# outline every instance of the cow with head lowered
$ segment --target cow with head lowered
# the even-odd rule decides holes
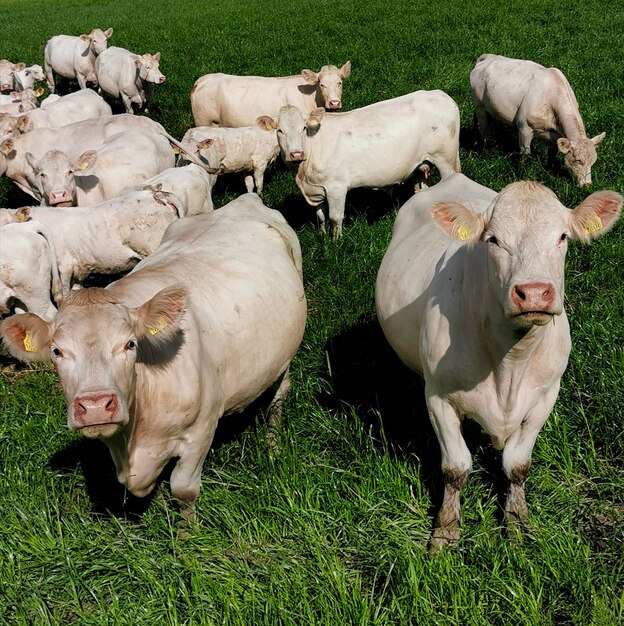
[[[572,211],[563,206],[550,190],[536,182],[515,182],[497,194],[457,173],[412,198],[398,212],[391,242],[380,267],[376,289],[377,315],[387,340],[405,364],[423,375],[429,416],[440,445],[445,494],[430,544],[433,551],[459,538],[460,492],[471,470],[471,456],[460,431],[463,417],[474,419],[488,433],[494,447],[502,452],[502,465],[510,484],[504,512],[509,523],[528,521],[524,487],[536,438],[554,406],[571,347],[570,331],[564,308],[564,263],[569,239],[588,242],[610,230],[620,215],[623,197],[612,191],[594,192]]]
[[[0,323],[0,334],[11,352],[20,359],[53,360],[67,399],[67,422],[70,429],[102,440],[110,450],[116,466],[118,479],[136,496],[146,496],[154,489],[158,476],[171,459],[177,459],[170,480],[172,495],[180,502],[184,516],[190,517],[199,492],[203,462],[210,448],[217,424],[224,416],[243,409],[269,389],[273,395],[272,414],[276,418],[289,385],[288,368],[303,336],[306,314],[300,247],[296,235],[279,213],[265,207],[255,194],[244,195],[217,211],[176,221],[166,232],[158,249],[125,277],[104,289],[88,288],[75,291],[65,299],[53,321],[47,322],[31,313],[13,316]]]

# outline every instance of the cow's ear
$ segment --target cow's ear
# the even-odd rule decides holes
[[[24,361],[41,361],[50,359],[50,345],[52,337],[52,324],[31,313],[12,315],[0,323],[0,335],[6,348],[15,357]]]
[[[22,101],[23,97],[23,92],[13,91],[12,90],[9,94],[13,101]]]
[[[8,156],[14,149],[14,144],[12,139],[7,139],[0,144],[0,152],[6,156]]]
[[[81,40],[86,42],[89,41],[90,41],[90,35],[85,34],[81,34],[80,37]]]
[[[28,115],[22,115],[17,119],[16,126],[21,133],[25,133],[29,131],[32,125],[30,119]]]
[[[571,144],[570,140],[564,137],[560,137],[557,141],[557,145],[559,150],[562,154],[565,154],[569,152],[572,148],[572,144]]]
[[[325,112],[325,109],[321,107],[318,107],[311,112],[308,117],[305,121],[305,126],[310,134],[315,133],[319,129],[321,124],[322,118]]]
[[[257,118],[256,122],[258,126],[264,130],[269,131],[273,131],[277,130],[278,126],[277,122],[269,116],[261,116]]]
[[[158,52],[153,55],[152,54],[152,59],[156,61],[157,62],[159,62],[161,58],[161,54],[162,53]]]
[[[351,62],[347,61],[342,67],[340,70],[340,75],[343,79],[349,77],[351,73]]]
[[[30,207],[22,207],[17,209],[14,215],[16,220],[19,222],[26,222],[31,220],[30,211]]]
[[[93,150],[90,150],[85,152],[75,161],[74,165],[74,169],[82,172],[86,172],[93,167],[97,159],[97,152]]]
[[[105,34],[106,38],[110,38],[112,36],[113,32],[113,28],[109,28],[105,31],[104,32],[104,36]]]
[[[598,237],[610,230],[615,224],[620,215],[624,199],[620,194],[612,191],[601,191],[590,194],[577,208],[570,212],[569,220],[570,228],[573,238],[586,242]]]
[[[603,132],[598,135],[592,138],[591,140],[594,145],[595,146],[599,145],[605,137],[607,133]]]
[[[33,92],[33,93],[36,98],[39,98],[44,93],[44,89],[40,87],[41,88],[39,88]]]
[[[454,202],[440,202],[434,204],[431,208],[431,214],[436,224],[452,237],[467,243],[474,243],[479,240],[484,229],[484,222],[483,215],[474,213],[461,204]]]
[[[301,73],[303,80],[307,83],[312,85],[316,85],[318,81],[318,75],[314,72],[308,69],[304,69]]]
[[[214,138],[208,138],[197,142],[196,147],[197,145],[197,151],[206,150],[214,143]]]
[[[14,65],[14,70],[17,71],[22,71],[26,69],[25,63],[21,62]]]
[[[135,310],[134,330],[138,338],[145,337],[154,341],[165,340],[175,334],[179,327],[179,323],[186,308],[187,299],[186,290],[178,285],[161,290],[148,301]]]

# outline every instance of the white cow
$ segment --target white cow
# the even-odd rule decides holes
[[[191,92],[191,105],[196,126],[215,126],[234,127],[253,126],[260,115],[276,116],[282,106],[290,104],[307,113],[320,106],[333,111],[342,107],[342,83],[351,73],[351,64],[348,60],[340,69],[332,65],[323,66],[318,74],[305,68],[299,75],[282,77],[237,76],[218,73],[205,75],[196,80]]]
[[[479,57],[470,75],[473,102],[481,133],[484,139],[489,138],[491,131],[489,117],[508,126],[516,126],[518,134],[520,153],[529,156],[532,139],[536,139],[551,144],[555,144],[564,156],[564,165],[580,187],[591,185],[591,168],[597,158],[596,146],[606,137],[604,132],[591,139],[587,137],[575,95],[568,81],[561,71],[555,68],[547,68],[528,60],[513,59],[497,55],[486,54]]]
[[[104,202],[93,207],[78,207],[60,208],[43,206],[39,207],[23,207],[19,209],[0,209],[0,225],[16,222],[24,222],[32,219],[43,226],[56,251],[62,294],[66,296],[74,285],[80,285],[90,274],[116,275],[126,272],[156,249],[167,227],[173,221],[185,215],[182,204],[174,195],[156,191],[142,190]]]
[[[41,201],[40,184],[26,158],[26,153],[30,152],[37,158],[41,158],[45,153],[53,149],[63,151],[72,159],[76,159],[85,151],[99,148],[109,137],[122,132],[137,129],[144,129],[167,138],[173,145],[183,148],[179,142],[165,131],[161,125],[146,117],[123,114],[86,120],[56,128],[40,128],[21,136],[4,140],[0,145],[0,176],[5,174],[10,178],[26,193]],[[197,164],[202,165],[198,159]]]
[[[62,288],[54,246],[50,236],[42,225],[34,222],[23,223],[10,223],[0,227],[0,316],[8,314],[12,311],[33,313],[47,320],[53,319],[57,310],[53,300],[58,304],[62,299]]]
[[[42,81],[46,78],[41,65],[35,64],[15,71],[15,88],[17,91],[21,91],[34,88],[34,83]]]
[[[22,91],[13,91],[8,94],[0,94],[0,112],[16,115],[25,111],[30,111],[38,106],[38,98],[44,93],[42,88],[35,90],[29,88]]]
[[[433,551],[459,537],[460,491],[471,469],[471,457],[461,433],[461,421],[465,416],[477,421],[490,436],[494,447],[502,452],[502,465],[510,483],[505,510],[509,523],[527,521],[524,487],[534,443],[555,402],[571,346],[569,326],[564,309],[564,264],[568,238],[587,242],[611,229],[620,214],[623,197],[611,191],[593,193],[574,210],[565,208],[550,190],[535,182],[516,182],[496,193],[456,173],[430,189],[411,198],[398,212],[391,242],[380,267],[376,288],[377,315],[386,338],[402,360],[410,367],[423,375],[429,416],[440,444],[445,493],[430,546]]]
[[[19,118],[16,124],[17,132],[24,134],[38,128],[54,128],[89,119],[99,117],[112,116],[111,106],[99,95],[94,91],[87,88],[58,98],[45,107],[30,111]]]
[[[98,29],[93,29],[89,35],[83,34],[79,36],[58,35],[51,38],[46,44],[44,51],[44,67],[50,93],[55,93],[54,73],[69,79],[76,79],[81,89],[87,88],[87,82],[98,85],[95,69],[95,60],[107,47],[109,39],[114,30],[110,28],[105,31]]]
[[[142,185],[129,188],[123,191],[122,195],[138,189],[151,189],[155,191],[161,191],[173,194],[180,200],[186,216],[191,216],[209,212],[214,209],[211,193],[216,179],[216,175],[210,174],[203,168],[191,163],[187,165],[170,168],[165,170],[146,181]]]
[[[1,93],[13,91],[17,89],[15,76],[15,72],[24,70],[26,66],[24,63],[13,63],[3,58],[0,62],[0,91]]]
[[[189,129],[180,142],[191,151],[195,150],[208,166],[217,168],[217,174],[228,174],[240,172],[245,172],[245,183],[248,193],[256,190],[258,194],[262,194],[264,175],[265,171],[269,164],[273,163],[279,154],[279,147],[275,130],[268,130],[255,126],[234,128],[198,127]],[[207,148],[211,148],[209,157],[203,157]]]
[[[144,497],[154,489],[159,474],[171,459],[177,459],[170,481],[172,495],[180,502],[183,515],[190,519],[199,492],[203,462],[210,448],[218,422],[247,406],[269,388],[274,396],[272,407],[274,416],[289,386],[288,367],[302,339],[306,316],[306,301],[302,284],[300,247],[296,235],[278,212],[266,208],[256,195],[243,195],[218,211],[181,220],[168,229],[158,250],[124,278],[103,289],[82,289],[71,294],[50,324],[31,314],[10,317],[0,325],[0,334],[12,353],[20,359],[52,360],[60,376],[68,406],[68,428],[105,441],[116,464],[118,478],[135,496]]]
[[[42,205],[66,207],[71,206],[92,206],[120,195],[126,187],[143,183],[155,175],[175,165],[175,156],[167,138],[152,132],[141,129],[132,129],[109,137],[97,149],[86,151],[75,160],[62,151],[56,150],[49,151],[39,158],[27,151],[26,158],[35,176]]]
[[[458,106],[445,92],[437,91],[419,91],[347,112],[324,115],[323,109],[314,110],[307,118],[298,108],[291,106],[281,107],[277,121],[265,116],[258,118],[258,124],[267,129],[277,129],[281,155],[285,163],[296,172],[296,182],[308,203],[320,207],[317,212],[321,230],[325,232],[325,219],[324,204],[328,206],[333,238],[341,237],[347,190],[360,187],[377,188],[389,186],[407,179],[426,161],[433,163],[443,177],[460,170],[459,147],[460,118]]]
[[[107,94],[115,98],[121,98],[128,114],[133,114],[133,103],[148,112],[153,95],[154,85],[165,83],[166,77],[159,71],[160,53],[139,55],[119,47],[111,47],[98,56],[95,63],[96,72],[100,88]]]

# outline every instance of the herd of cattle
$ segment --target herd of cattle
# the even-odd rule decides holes
[[[497,193],[461,175],[459,151],[460,119],[458,105],[443,91],[419,91],[342,113],[342,82],[351,74],[351,63],[287,77],[257,77],[211,74],[198,78],[190,95],[195,124],[179,143],[159,123],[133,113],[133,104],[147,111],[156,85],[166,80],[159,70],[160,55],[139,55],[107,44],[113,30],[94,29],[89,35],[51,37],[44,49],[44,68],[0,60],[0,170],[41,205],[0,211],[0,334],[10,353],[22,360],[53,360],[67,399],[69,428],[103,440],[110,449],[120,481],[136,496],[150,494],[165,464],[177,458],[170,487],[186,518],[192,515],[200,486],[201,470],[219,420],[269,391],[271,420],[277,420],[290,383],[287,369],[302,340],[306,317],[301,251],[296,234],[277,211],[267,208],[255,193],[245,194],[215,212],[210,195],[218,174],[243,171],[248,192],[262,193],[264,171],[280,154],[325,231],[326,210],[333,238],[341,236],[347,190],[359,187],[380,188],[411,179],[419,190],[434,164],[442,181],[417,193],[400,209],[376,285],[377,315],[386,337],[402,360],[424,376],[427,407],[441,450],[445,493],[430,545],[434,551],[458,538],[461,490],[471,469],[471,458],[461,433],[461,419],[471,417],[490,435],[510,484],[504,513],[511,524],[527,521],[524,486],[536,437],[554,405],[570,350],[570,333],[563,305],[564,264],[568,238],[587,242],[611,229],[621,213],[622,196],[608,191],[593,193],[574,210],[566,209],[550,190],[535,182],[516,182]],[[484,139],[490,135],[492,121],[517,128],[521,153],[528,155],[533,138],[555,143],[577,184],[589,185],[597,146],[605,134],[588,139],[572,88],[561,72],[531,62],[487,54],[478,59],[470,77],[476,117]],[[133,270],[105,288],[80,288],[90,274],[118,274]],[[79,82],[80,90],[61,97],[55,94],[54,74]],[[122,100],[127,113],[115,115],[100,93]],[[51,94],[38,107],[36,82],[45,79]]]

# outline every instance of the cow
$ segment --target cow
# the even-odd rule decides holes
[[[282,159],[296,174],[296,183],[309,204],[321,207],[316,211],[321,230],[325,232],[325,206],[327,204],[333,239],[341,237],[347,190],[360,187],[377,188],[389,186],[406,180],[425,162],[431,162],[437,167],[442,177],[460,171],[459,148],[460,116],[458,107],[451,97],[439,90],[431,91],[419,91],[343,113],[324,114],[323,109],[317,109],[307,116],[299,109],[289,105],[281,108],[277,120],[264,115],[256,122],[265,129],[276,129]]]
[[[41,66],[37,64],[19,69],[14,72],[15,78],[15,88],[17,91],[21,91],[34,88],[34,83],[45,80],[45,75]]]
[[[210,448],[218,422],[247,406],[266,391],[273,395],[270,418],[276,418],[289,385],[288,368],[302,340],[306,317],[306,301],[302,281],[301,253],[298,239],[279,212],[266,208],[256,195],[247,193],[215,212],[179,220],[168,229],[158,249],[125,277],[103,289],[92,288],[75,291],[62,304],[55,319],[49,323],[30,313],[5,319],[0,326],[0,335],[13,355],[24,360],[52,360],[58,372],[68,405],[67,422],[70,429],[90,438],[98,437],[108,446],[116,466],[118,479],[133,494],[142,498],[152,492],[161,471],[171,459],[177,459],[170,478],[171,491],[185,519],[191,522],[200,487],[203,462]]]
[[[24,63],[13,63],[3,58],[0,62],[0,93],[4,93],[13,91],[17,89],[15,75],[16,71],[22,71],[26,67]]]
[[[164,83],[167,78],[159,70],[160,53],[139,55],[119,47],[110,47],[96,58],[95,67],[99,85],[103,92],[114,98],[121,98],[127,113],[133,114],[133,103],[146,112],[149,111],[155,85]]]
[[[97,86],[98,82],[95,69],[96,58],[107,48],[109,39],[113,32],[112,28],[103,31],[96,27],[88,35],[84,34],[79,36],[59,35],[53,37],[46,43],[44,51],[44,69],[50,93],[55,93],[54,73],[69,79],[76,79],[81,89],[87,89],[87,82]]]
[[[510,482],[504,513],[511,528],[518,528],[529,519],[524,489],[534,443],[556,400],[571,347],[570,330],[564,307],[564,262],[569,239],[587,242],[606,233],[619,218],[623,198],[613,191],[594,192],[573,210],[565,208],[551,190],[535,182],[522,181],[510,184],[498,194],[456,173],[429,189],[413,196],[398,212],[389,248],[383,259],[377,278],[375,299],[378,318],[386,338],[403,362],[424,377],[428,413],[440,445],[444,496],[430,544],[432,552],[459,538],[460,492],[471,470],[471,457],[460,430],[464,416],[477,421],[490,437],[495,449],[502,451],[502,467]]]
[[[196,126],[212,126],[239,127],[255,125],[257,117],[261,115],[276,116],[282,106],[290,104],[299,108],[306,114],[319,107],[334,111],[342,107],[342,82],[351,74],[351,64],[348,60],[340,69],[332,65],[324,65],[318,73],[305,69],[298,75],[282,77],[241,76],[218,73],[204,75],[195,82],[190,95],[192,111]]]
[[[0,176],[5,174],[15,182],[21,190],[41,202],[40,184],[26,158],[28,152],[40,159],[46,152],[53,149],[63,151],[72,159],[77,159],[84,151],[97,149],[109,138],[116,134],[135,129],[142,129],[167,138],[171,144],[183,150],[183,146],[158,123],[146,117],[123,114],[85,120],[56,128],[40,128],[21,136],[4,140],[0,145]],[[203,167],[202,162],[193,155],[187,155],[191,160],[195,158],[195,163]]]
[[[532,61],[516,59],[485,53],[477,61],[470,75],[473,104],[480,131],[485,140],[491,136],[490,118],[507,126],[515,126],[517,130],[520,154],[529,156],[533,139],[557,146],[563,155],[565,167],[580,187],[591,185],[591,168],[597,159],[596,148],[605,137],[605,132],[588,139],[575,95],[567,79],[559,69],[545,67]]]
[[[141,190],[89,207],[22,207],[18,209],[0,209],[0,225],[32,220],[42,225],[56,252],[62,297],[66,296],[73,287],[80,287],[85,279],[92,274],[117,275],[127,272],[156,249],[168,225],[173,221],[185,215],[182,203],[174,195],[160,191]]]
[[[42,205],[65,207],[70,206],[91,206],[118,196],[126,187],[144,182],[175,164],[175,156],[167,137],[141,129],[132,129],[109,137],[97,149],[86,151],[75,160],[62,151],[56,150],[47,151],[40,159],[27,151],[26,158],[35,176]]]
[[[62,299],[62,288],[54,245],[49,234],[42,225],[34,222],[22,223],[10,223],[0,227],[0,316],[8,314],[13,311],[34,313],[49,322],[55,316],[57,310],[55,303],[60,303]]]
[[[254,126],[234,128],[198,127],[189,129],[180,142],[191,151],[195,149],[201,158],[205,150],[213,146],[211,154],[215,156],[204,160],[211,168],[216,166],[218,175],[241,172],[245,172],[245,183],[247,191],[262,194],[263,188],[264,174],[267,167],[274,162],[279,154],[279,147],[275,130],[269,132],[255,124]]]
[[[93,90],[88,88],[68,94],[49,103],[46,107],[30,111],[19,118],[15,126],[17,134],[24,134],[36,128],[54,128],[96,117],[112,116],[112,110],[109,104]]]
[[[17,115],[22,112],[31,110],[37,107],[38,103],[38,98],[44,93],[42,88],[35,90],[29,88],[22,91],[12,91],[8,94],[0,94],[0,112],[6,112],[12,115]]]
[[[122,192],[122,195],[138,189],[150,189],[156,191],[162,191],[174,194],[181,202],[186,216],[191,216],[209,212],[214,209],[211,192],[216,180],[216,175],[210,174],[203,168],[193,163],[167,169],[147,180],[141,185],[128,188]]]

